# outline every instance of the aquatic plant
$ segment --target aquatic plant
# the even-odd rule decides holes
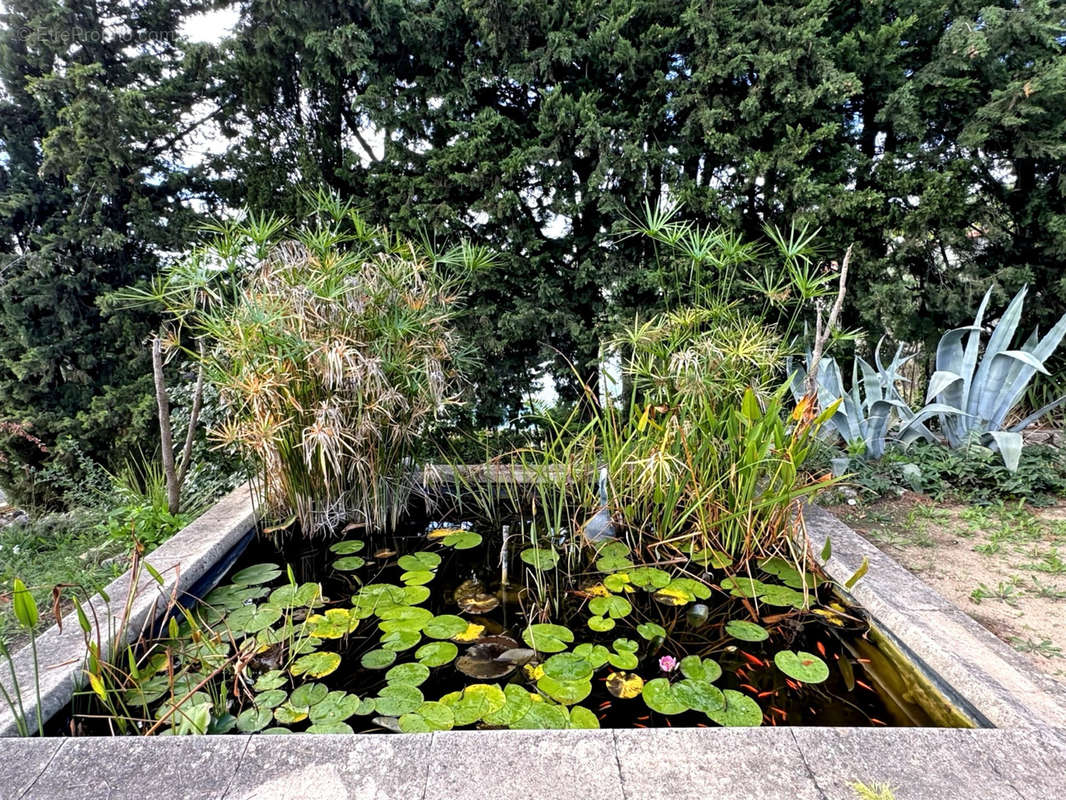
[[[211,227],[207,243],[164,271],[146,297],[164,305],[180,330],[169,338],[178,343],[183,335],[195,337],[204,347],[188,347],[188,356],[204,366],[207,377],[217,388],[227,416],[212,432],[219,444],[237,446],[257,464],[267,510],[280,521],[294,515],[306,535],[328,534],[350,517],[380,529],[395,521],[410,492],[409,459],[418,436],[456,397],[461,348],[452,329],[466,276],[492,262],[482,249],[466,246],[439,254],[368,224],[355,208],[333,196],[320,193],[307,217],[297,224],[271,216],[249,215]]]

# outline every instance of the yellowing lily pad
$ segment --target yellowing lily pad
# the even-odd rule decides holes
[[[319,678],[334,672],[339,666],[341,662],[341,655],[331,652],[315,652],[297,658],[291,666],[290,671],[292,675],[297,676],[305,674],[315,678]]]
[[[642,677],[635,673],[616,671],[607,675],[606,682],[606,687],[613,696],[623,699],[633,699],[641,694],[645,683]]]

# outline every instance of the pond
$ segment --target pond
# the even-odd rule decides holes
[[[634,548],[620,538],[571,546],[576,537],[546,525],[527,509],[514,507],[491,517],[451,508],[419,506],[393,533],[370,535],[349,524],[333,538],[308,540],[284,530],[258,536],[216,588],[187,610],[179,607],[159,632],[102,673],[107,691],[91,686],[53,724],[60,733],[422,732],[458,728],[553,728],[780,725],[865,726],[934,724],[915,704],[897,702],[884,688],[900,682],[869,641],[867,620],[861,610],[846,606],[817,568],[802,572],[780,555],[763,558],[746,574],[735,574],[727,555],[678,542]]]

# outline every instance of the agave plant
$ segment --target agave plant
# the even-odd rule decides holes
[[[820,358],[816,383],[819,406],[825,408],[840,399],[840,404],[828,424],[848,445],[849,449],[868,458],[877,459],[883,456],[887,441],[891,439],[907,444],[920,439],[935,441],[934,435],[923,423],[937,413],[949,413],[951,408],[937,404],[927,405],[916,414],[904,400],[897,385],[906,380],[901,373],[902,366],[914,356],[902,356],[902,346],[898,347],[887,368],[880,359],[880,341],[874,353],[875,367],[860,357],[854,359],[850,391],[845,389],[841,371],[834,358],[824,357]],[[803,397],[811,356],[808,351],[805,368],[796,369],[791,376],[791,390],[798,401]]]
[[[972,325],[951,330],[941,338],[936,351],[936,370],[929,380],[927,402],[935,398],[942,431],[951,447],[961,447],[976,441],[999,451],[1007,468],[1013,471],[1017,468],[1023,443],[1020,431],[1065,401],[1066,395],[1054,400],[1008,428],[1004,427],[1010,412],[1024,395],[1031,380],[1037,372],[1048,374],[1043,364],[1057,348],[1066,332],[1066,314],[1042,338],[1036,329],[1018,349],[1010,349],[1020,322],[1027,287],[1023,286],[1014,297],[1001,318],[994,326],[982,353],[983,318],[991,295],[991,288],[985,294]]]

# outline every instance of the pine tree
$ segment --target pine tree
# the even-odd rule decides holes
[[[75,469],[79,453],[114,468],[132,453],[150,457],[156,448],[150,368],[145,341],[155,321],[143,312],[106,309],[106,297],[116,290],[146,279],[156,271],[160,258],[182,247],[193,216],[186,200],[202,188],[196,173],[180,164],[193,132],[203,123],[198,105],[206,96],[210,62],[203,47],[186,45],[177,33],[184,14],[201,6],[169,0],[117,2],[25,0],[8,3],[0,43],[0,74],[6,94],[0,104],[0,209],[0,418],[28,427],[49,452],[20,436],[6,436],[0,481],[19,500],[33,487],[27,472],[49,463],[61,471]]]

